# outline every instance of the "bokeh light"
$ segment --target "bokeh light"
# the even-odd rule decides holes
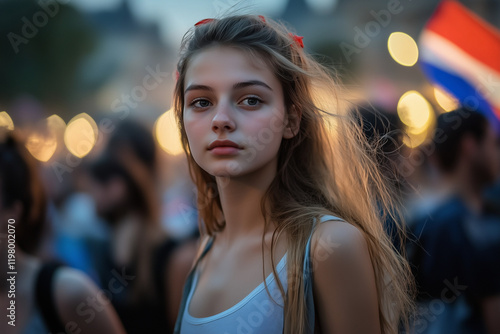
[[[32,155],[35,158],[40,161],[45,162],[49,161],[56,151],[58,147],[59,139],[63,133],[66,125],[62,118],[54,114],[43,121],[43,125],[41,125],[33,132],[27,138],[25,146]]]
[[[45,135],[36,132],[27,137],[26,143],[26,147],[33,157],[42,162],[47,162],[53,155],[57,148],[57,140],[55,135],[51,130]]]
[[[2,111],[1,113],[0,111],[0,127],[5,127],[9,130],[14,130],[14,124],[11,118],[7,112],[6,111]]]
[[[413,66],[417,62],[419,54],[418,47],[415,41],[412,37],[405,33],[401,32],[394,32],[389,36],[387,45],[390,54],[393,59],[398,63],[404,66]]]
[[[432,109],[431,105],[429,103],[419,92],[413,90],[405,93],[401,96],[397,105],[397,111],[400,118],[403,123],[412,128],[419,129],[425,126],[429,122]]]
[[[30,135],[28,137],[26,141],[26,147],[33,157],[40,161],[45,162],[49,161],[56,151],[59,146],[62,142],[61,140],[63,137],[66,125],[62,118],[59,116],[54,114],[46,119],[44,124],[43,131],[36,131]]]
[[[169,110],[162,114],[157,120],[154,127],[154,133],[157,140],[161,148],[166,152],[172,155],[176,155],[181,154],[183,150],[180,138],[180,134],[176,122],[173,109],[169,109]]]
[[[457,109],[459,105],[458,101],[455,98],[439,87],[434,87],[434,96],[437,102],[442,109],[447,112]]]
[[[428,136],[430,126],[434,118],[434,114],[431,104],[418,92],[413,90],[407,92],[402,95],[398,103],[397,108],[398,115],[401,120],[406,126],[406,132],[408,136],[403,137],[403,142],[409,147],[413,148],[422,144]]]
[[[409,130],[405,136],[403,136],[403,142],[407,147],[411,148],[415,148],[419,146],[427,139],[428,134],[427,130],[420,133],[412,133]]]
[[[47,120],[47,127],[52,131],[57,134],[62,133],[64,133],[66,126],[66,124],[63,119],[59,116],[55,114],[53,115],[48,117]]]
[[[81,113],[73,118],[67,125],[64,135],[64,141],[67,148],[71,153],[77,157],[81,158],[87,155],[92,149],[97,141],[98,133],[98,129],[94,120],[86,113]]]

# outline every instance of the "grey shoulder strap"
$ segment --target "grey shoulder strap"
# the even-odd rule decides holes
[[[303,268],[303,275],[305,292],[304,295],[306,300],[307,314],[307,334],[313,334],[315,329],[315,310],[314,306],[313,285],[313,266],[311,256],[311,243],[314,230],[315,232],[316,221],[315,219],[314,225],[306,245]],[[335,216],[329,215],[325,215],[320,218],[320,223],[332,220],[343,220]]]

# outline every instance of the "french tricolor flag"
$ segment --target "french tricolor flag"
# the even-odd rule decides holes
[[[500,131],[500,31],[486,22],[456,1],[450,0],[444,0],[438,6],[435,12],[426,25],[420,37],[420,65],[425,73],[436,85],[440,86],[458,99],[462,105],[473,107],[484,113],[492,122],[496,128]]]

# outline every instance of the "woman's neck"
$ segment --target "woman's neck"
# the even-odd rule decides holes
[[[253,236],[260,237],[265,233],[265,222],[261,207],[261,202],[263,197],[273,180],[276,174],[276,163],[274,162],[253,173],[250,173],[240,177],[216,177],[217,184],[223,212],[226,225],[223,231],[219,234],[219,238],[224,240],[229,244],[244,237],[248,238]]]

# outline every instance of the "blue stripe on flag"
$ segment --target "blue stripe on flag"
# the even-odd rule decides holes
[[[461,77],[444,70],[424,61],[420,61],[420,65],[424,73],[436,84],[444,88],[459,100],[462,105],[476,109],[484,114],[491,122],[499,134],[500,132],[500,120],[495,115],[493,108],[486,98],[478,91],[476,87]]]

